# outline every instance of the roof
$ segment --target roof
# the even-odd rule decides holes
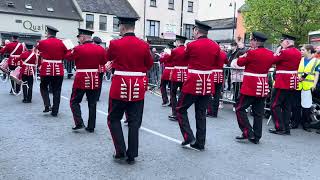
[[[131,5],[127,0],[75,0],[79,3],[80,9],[84,12],[89,12],[96,13],[107,14],[124,17],[140,17]]]
[[[205,21],[202,21],[212,27],[212,30],[223,29],[232,29],[236,27],[236,23],[233,18],[226,18],[222,19],[218,19]]]
[[[77,10],[75,5],[72,0],[1,0],[0,3],[0,13],[1,13],[24,15],[41,17],[54,18],[71,20],[75,20],[79,21],[83,19]],[[27,9],[25,5],[29,4],[32,6],[32,10]],[[10,2],[14,3],[14,4],[13,8],[8,6],[8,2]],[[54,12],[49,12],[46,8],[53,8]]]

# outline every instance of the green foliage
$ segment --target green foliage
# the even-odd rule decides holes
[[[264,32],[270,36],[272,42],[276,42],[279,37],[282,33],[286,33],[294,36],[298,38],[296,43],[306,43],[308,39],[308,32],[313,31],[320,30],[320,0],[246,0],[246,4],[248,7],[247,11],[243,12],[245,21],[245,25],[248,31],[260,31]]]

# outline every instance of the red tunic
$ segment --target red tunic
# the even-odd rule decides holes
[[[46,76],[64,76],[64,72],[63,61],[62,61],[65,57],[65,56],[68,51],[67,49],[61,40],[54,37],[50,37],[47,39],[39,41],[37,48],[39,51],[41,59],[42,57],[40,64],[40,75],[41,77]]]
[[[72,50],[74,51],[69,51],[66,57],[67,60],[71,60],[75,61],[75,65],[77,69],[73,86],[74,89],[95,90],[100,88],[100,83],[99,74],[100,66],[104,66],[105,63],[106,65],[106,52],[104,48],[98,45],[94,44],[90,41],[88,41],[81,45],[77,46]]]
[[[301,52],[297,49],[293,47],[291,47],[281,51],[280,53],[275,56],[276,72],[275,84],[274,86],[275,88],[284,89],[289,89],[293,90],[297,89],[298,85],[298,70],[301,58]]]
[[[172,72],[174,68],[172,63],[169,60],[171,55],[164,53],[160,58],[160,63],[163,63],[164,65],[164,69],[162,73],[161,80],[168,80],[170,81],[172,76]]]
[[[243,75],[244,75],[243,82],[240,93],[245,95],[252,96],[261,97],[265,97],[268,95],[269,91],[268,77],[267,77],[269,70],[273,64],[274,60],[273,52],[263,47],[258,48],[253,50],[250,50],[244,55],[239,58],[237,62],[237,65],[241,67],[244,66],[245,68]]]
[[[175,82],[185,82],[187,79],[187,71],[188,63],[185,58],[185,46],[182,45],[172,50],[171,54],[170,59],[169,61],[173,63],[174,69],[172,72],[172,78],[171,80]]]
[[[20,61],[21,65],[21,74],[28,76],[32,76],[35,75],[37,59],[36,54],[31,51],[26,51],[22,53],[19,58],[18,61]],[[25,60],[30,59],[27,61]]]
[[[220,54],[219,59],[217,63],[214,67],[213,72],[213,82],[216,83],[223,83],[224,79],[223,66],[228,63],[227,55],[224,51],[220,51]]]
[[[188,63],[188,73],[187,80],[184,84],[182,90],[183,93],[197,95],[208,95],[213,94],[215,90],[213,80],[212,70],[217,64],[219,59],[220,53],[220,48],[218,44],[211,40],[205,37],[200,37],[200,38],[188,44],[186,49],[185,56],[186,60]]]
[[[25,52],[25,48],[23,44],[17,41],[13,41],[15,42],[12,42],[8,44],[2,49],[1,53],[2,55],[5,54],[9,54],[10,56],[8,58],[8,65],[12,66],[16,66],[21,65],[16,63],[18,63],[17,59],[24,50]],[[20,43],[20,44],[16,51],[12,54],[12,53],[16,48],[19,43]]]
[[[139,38],[135,37],[134,33],[127,33],[120,39],[111,41],[109,48],[107,52],[107,61],[113,61],[112,66],[115,70],[110,89],[110,98],[125,101],[139,101],[144,99],[144,97],[147,85],[147,79],[146,72],[151,68],[153,64],[153,59],[150,50],[149,45]]]

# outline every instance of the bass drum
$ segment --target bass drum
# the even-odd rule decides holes
[[[9,77],[9,72],[10,74],[8,63],[8,58],[5,58],[1,61],[0,66],[0,81],[4,83],[8,81]]]

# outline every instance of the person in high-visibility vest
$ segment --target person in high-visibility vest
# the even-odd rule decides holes
[[[296,127],[300,125],[298,124],[302,124],[304,130],[310,132],[309,125],[311,121],[310,117],[311,113],[310,109],[312,105],[312,95],[311,91],[315,90],[317,82],[318,82],[320,69],[320,61],[312,55],[315,53],[314,47],[311,45],[305,45],[301,48],[301,52],[303,56],[303,57],[300,63],[298,71],[299,79],[299,83],[298,88],[297,90],[301,91],[301,97],[302,115],[298,122],[295,122]]]

